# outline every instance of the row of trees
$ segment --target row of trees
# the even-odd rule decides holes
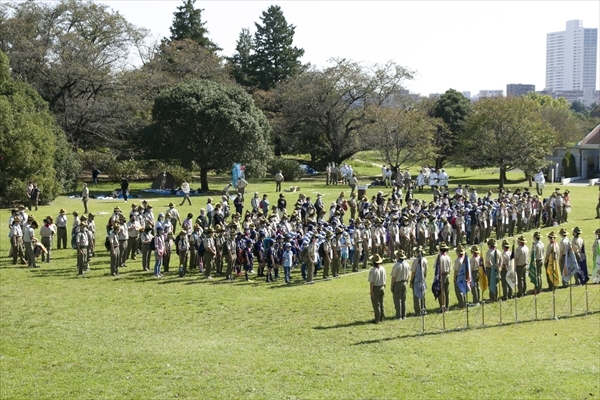
[[[207,173],[212,170],[225,171],[233,161],[246,163],[249,172],[259,176],[266,171],[265,160],[284,154],[309,154],[313,163],[342,162],[362,150],[377,150],[383,162],[396,168],[426,161],[440,167],[450,160],[472,168],[499,167],[502,175],[514,167],[530,172],[539,167],[545,155],[578,139],[590,126],[589,120],[572,111],[566,102],[539,95],[531,95],[523,99],[484,99],[474,105],[452,88],[438,99],[431,100],[408,94],[403,87],[415,72],[392,61],[382,65],[366,65],[347,59],[332,59],[324,69],[301,64],[303,49],[294,46],[295,27],[287,22],[280,7],[271,5],[258,19],[253,35],[247,27],[241,30],[234,55],[220,57],[221,48],[210,39],[201,10],[195,7],[195,0],[184,0],[175,12],[170,37],[152,43],[146,29],[134,26],[104,5],[87,0],[63,0],[54,3],[28,1],[0,5],[0,49],[8,55],[12,77],[30,84],[47,104],[54,117],[52,129],[62,131],[71,147],[80,153],[108,148],[120,159],[159,158],[173,160],[185,167],[196,165],[201,169],[202,189],[208,189]]]

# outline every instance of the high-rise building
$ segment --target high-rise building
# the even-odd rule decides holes
[[[507,84],[507,90],[506,88],[507,97],[512,97],[510,96],[519,97],[530,92],[535,92],[535,85],[531,84]]]
[[[598,28],[584,28],[580,20],[567,21],[565,31],[549,33],[547,35],[546,64],[546,90],[582,90],[587,88],[596,89]]]

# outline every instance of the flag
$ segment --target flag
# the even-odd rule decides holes
[[[556,259],[556,253],[552,252],[551,256],[547,260],[546,267],[546,271],[551,281],[553,286],[556,287],[560,284],[560,273],[558,263]]]
[[[596,284],[600,283],[600,239],[596,239],[596,240],[594,244],[594,249],[593,266],[592,279]]]
[[[415,297],[419,299],[423,299],[425,295],[426,291],[426,283],[422,267],[422,256],[419,256],[417,268],[415,272],[415,275],[413,283],[413,292]]]
[[[481,289],[481,292],[484,293],[488,288],[489,287],[488,282],[487,275],[485,274],[485,270],[483,266],[480,266],[479,271],[479,281]]]
[[[585,245],[582,245],[580,253],[581,257],[581,259],[579,262],[579,271],[577,275],[577,277],[581,285],[587,284],[586,283],[590,280],[587,267],[587,260],[585,254]]]
[[[493,264],[490,275],[489,287],[490,293],[496,295],[497,291],[497,252],[498,251],[494,250],[493,260]]]
[[[540,286],[540,282],[538,282],[537,267],[536,268],[535,256],[534,247],[532,247],[532,251],[530,261],[529,269],[528,273],[530,280],[535,286],[535,288],[539,287]]]
[[[440,275],[439,254],[438,256],[435,265],[435,274],[432,286],[432,291],[435,299],[436,299],[440,296],[441,292],[441,279]]]
[[[515,268],[513,255],[511,253],[511,258],[507,267],[506,278],[507,283],[511,289],[511,290],[515,291],[516,289],[517,284],[517,280]]]
[[[461,293],[465,294],[471,290],[471,275],[469,257],[465,255],[458,274],[456,283]]]
[[[565,265],[563,269],[562,279],[565,284],[569,282],[571,278],[579,272],[579,265],[576,259],[574,252],[571,247],[569,247],[565,257]]]

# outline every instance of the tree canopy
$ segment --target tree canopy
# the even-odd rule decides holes
[[[407,104],[397,105],[390,107],[369,107],[367,115],[371,123],[368,127],[369,134],[366,136],[370,147],[378,151],[381,159],[386,165],[390,165],[393,171],[397,171],[402,166],[408,167],[424,160],[429,160],[434,157],[436,152],[434,136],[437,126],[435,119],[428,116],[426,110],[412,100],[406,99]]]
[[[189,39],[195,42],[201,46],[214,53],[221,50],[212,40],[208,38],[208,31],[205,27],[206,23],[202,21],[202,13],[205,9],[199,9],[195,8],[195,4],[196,0],[184,0],[182,5],[177,7],[178,11],[173,13],[174,17],[172,25],[170,29],[171,34],[170,41],[177,41],[185,39]]]
[[[70,187],[80,170],[63,132],[56,125],[46,103],[30,85],[11,79],[7,56],[0,50],[0,202],[5,203],[14,200],[23,200],[27,183],[32,180],[37,183],[41,191],[42,201],[51,201],[63,190]]]
[[[466,117],[470,114],[472,107],[470,100],[454,89],[449,89],[436,101],[432,113],[433,117],[438,118],[444,123],[439,125],[438,133],[436,136],[436,145],[438,148],[438,154],[436,160],[436,169],[441,169],[446,160],[451,156],[457,145],[458,139],[464,130],[464,125]]]
[[[524,97],[500,97],[480,99],[473,107],[473,111],[466,120],[465,133],[459,138],[459,146],[455,152],[455,160],[464,167],[476,168],[495,167],[500,169],[500,186],[503,186],[506,179],[506,172],[517,168],[521,169],[527,174],[531,174],[544,165],[544,158],[552,153],[553,136],[552,127],[541,118],[537,102]]]
[[[124,89],[117,78],[120,72],[128,68],[131,52],[135,45],[145,37],[146,31],[135,27],[124,19],[119,13],[111,11],[108,6],[88,1],[62,0],[56,3],[34,2],[11,3],[0,5],[1,12],[6,16],[0,27],[0,47],[9,57],[13,76],[31,84],[47,102],[58,123],[63,129],[73,147],[87,148],[106,143],[125,144],[131,132],[127,122],[130,116],[128,103],[123,95]]]
[[[255,175],[263,175],[266,171],[266,162],[272,153],[269,143],[270,126],[261,111],[255,106],[251,97],[240,88],[204,80],[198,80],[187,83],[181,83],[159,94],[154,103],[152,114],[154,123],[147,133],[146,142],[151,153],[162,158],[180,159],[185,166],[195,162],[200,168],[202,190],[208,190],[208,172],[214,170],[228,170],[234,162],[241,162]]]
[[[367,113],[368,107],[394,103],[394,95],[400,93],[402,81],[412,78],[412,72],[392,62],[381,66],[377,65],[367,68],[356,62],[339,59],[330,61],[334,64],[322,70],[313,68],[285,81],[278,90],[278,101],[281,105],[281,117],[277,125],[278,132],[284,141],[283,147],[290,153],[309,153],[314,161],[341,162],[369,146],[360,140],[360,132],[370,123]]]

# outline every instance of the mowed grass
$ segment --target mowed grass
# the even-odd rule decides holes
[[[114,200],[90,200],[90,210],[98,214],[98,254],[91,262],[91,271],[83,277],[77,277],[75,250],[53,251],[53,262],[35,270],[12,266],[8,257],[8,238],[2,233],[0,242],[0,397],[9,399],[54,398],[344,398],[431,398],[440,399],[559,398],[578,399],[599,397],[600,353],[598,335],[600,331],[600,285],[589,285],[586,304],[586,287],[573,287],[570,303],[570,289],[557,290],[553,308],[552,293],[544,293],[537,297],[538,321],[533,322],[535,310],[532,295],[518,300],[516,319],[513,300],[469,309],[469,328],[465,330],[466,311],[453,310],[445,315],[446,333],[430,289],[433,273],[428,276],[427,309],[424,335],[420,318],[410,317],[404,321],[389,320],[373,326],[366,271],[345,275],[340,279],[303,286],[299,270],[293,271],[293,284],[236,281],[229,283],[201,279],[198,272],[179,279],[174,272],[159,281],[141,270],[141,261],[129,262],[119,278],[110,277],[107,254],[103,247],[103,225],[115,204],[126,210],[130,203]],[[600,224],[594,217],[598,188],[569,187],[574,208],[566,228],[581,227],[590,259],[593,232]],[[333,201],[344,187],[326,187],[323,180],[304,180],[283,185],[298,185],[307,196],[322,191],[327,201]],[[480,191],[497,186],[493,181],[495,174],[451,169],[450,175],[460,181],[480,181]],[[80,200],[63,197],[33,213],[40,220],[49,213],[55,216],[60,208],[83,211]],[[253,180],[247,191],[265,193],[275,202],[274,182]],[[157,215],[172,199],[177,205],[182,198],[147,196]],[[192,197],[194,205],[178,207],[180,212],[197,214],[207,197]],[[387,318],[394,316],[392,297],[388,287],[385,298]],[[6,227],[9,212],[1,210],[0,225]],[[298,195],[286,194],[290,207]],[[457,303],[451,283],[450,305]],[[431,199],[429,189],[416,197]],[[222,188],[223,178],[212,189]],[[412,300],[408,302],[408,312],[412,312]],[[518,173],[508,179],[519,181]],[[389,275],[392,264],[384,265]]]

